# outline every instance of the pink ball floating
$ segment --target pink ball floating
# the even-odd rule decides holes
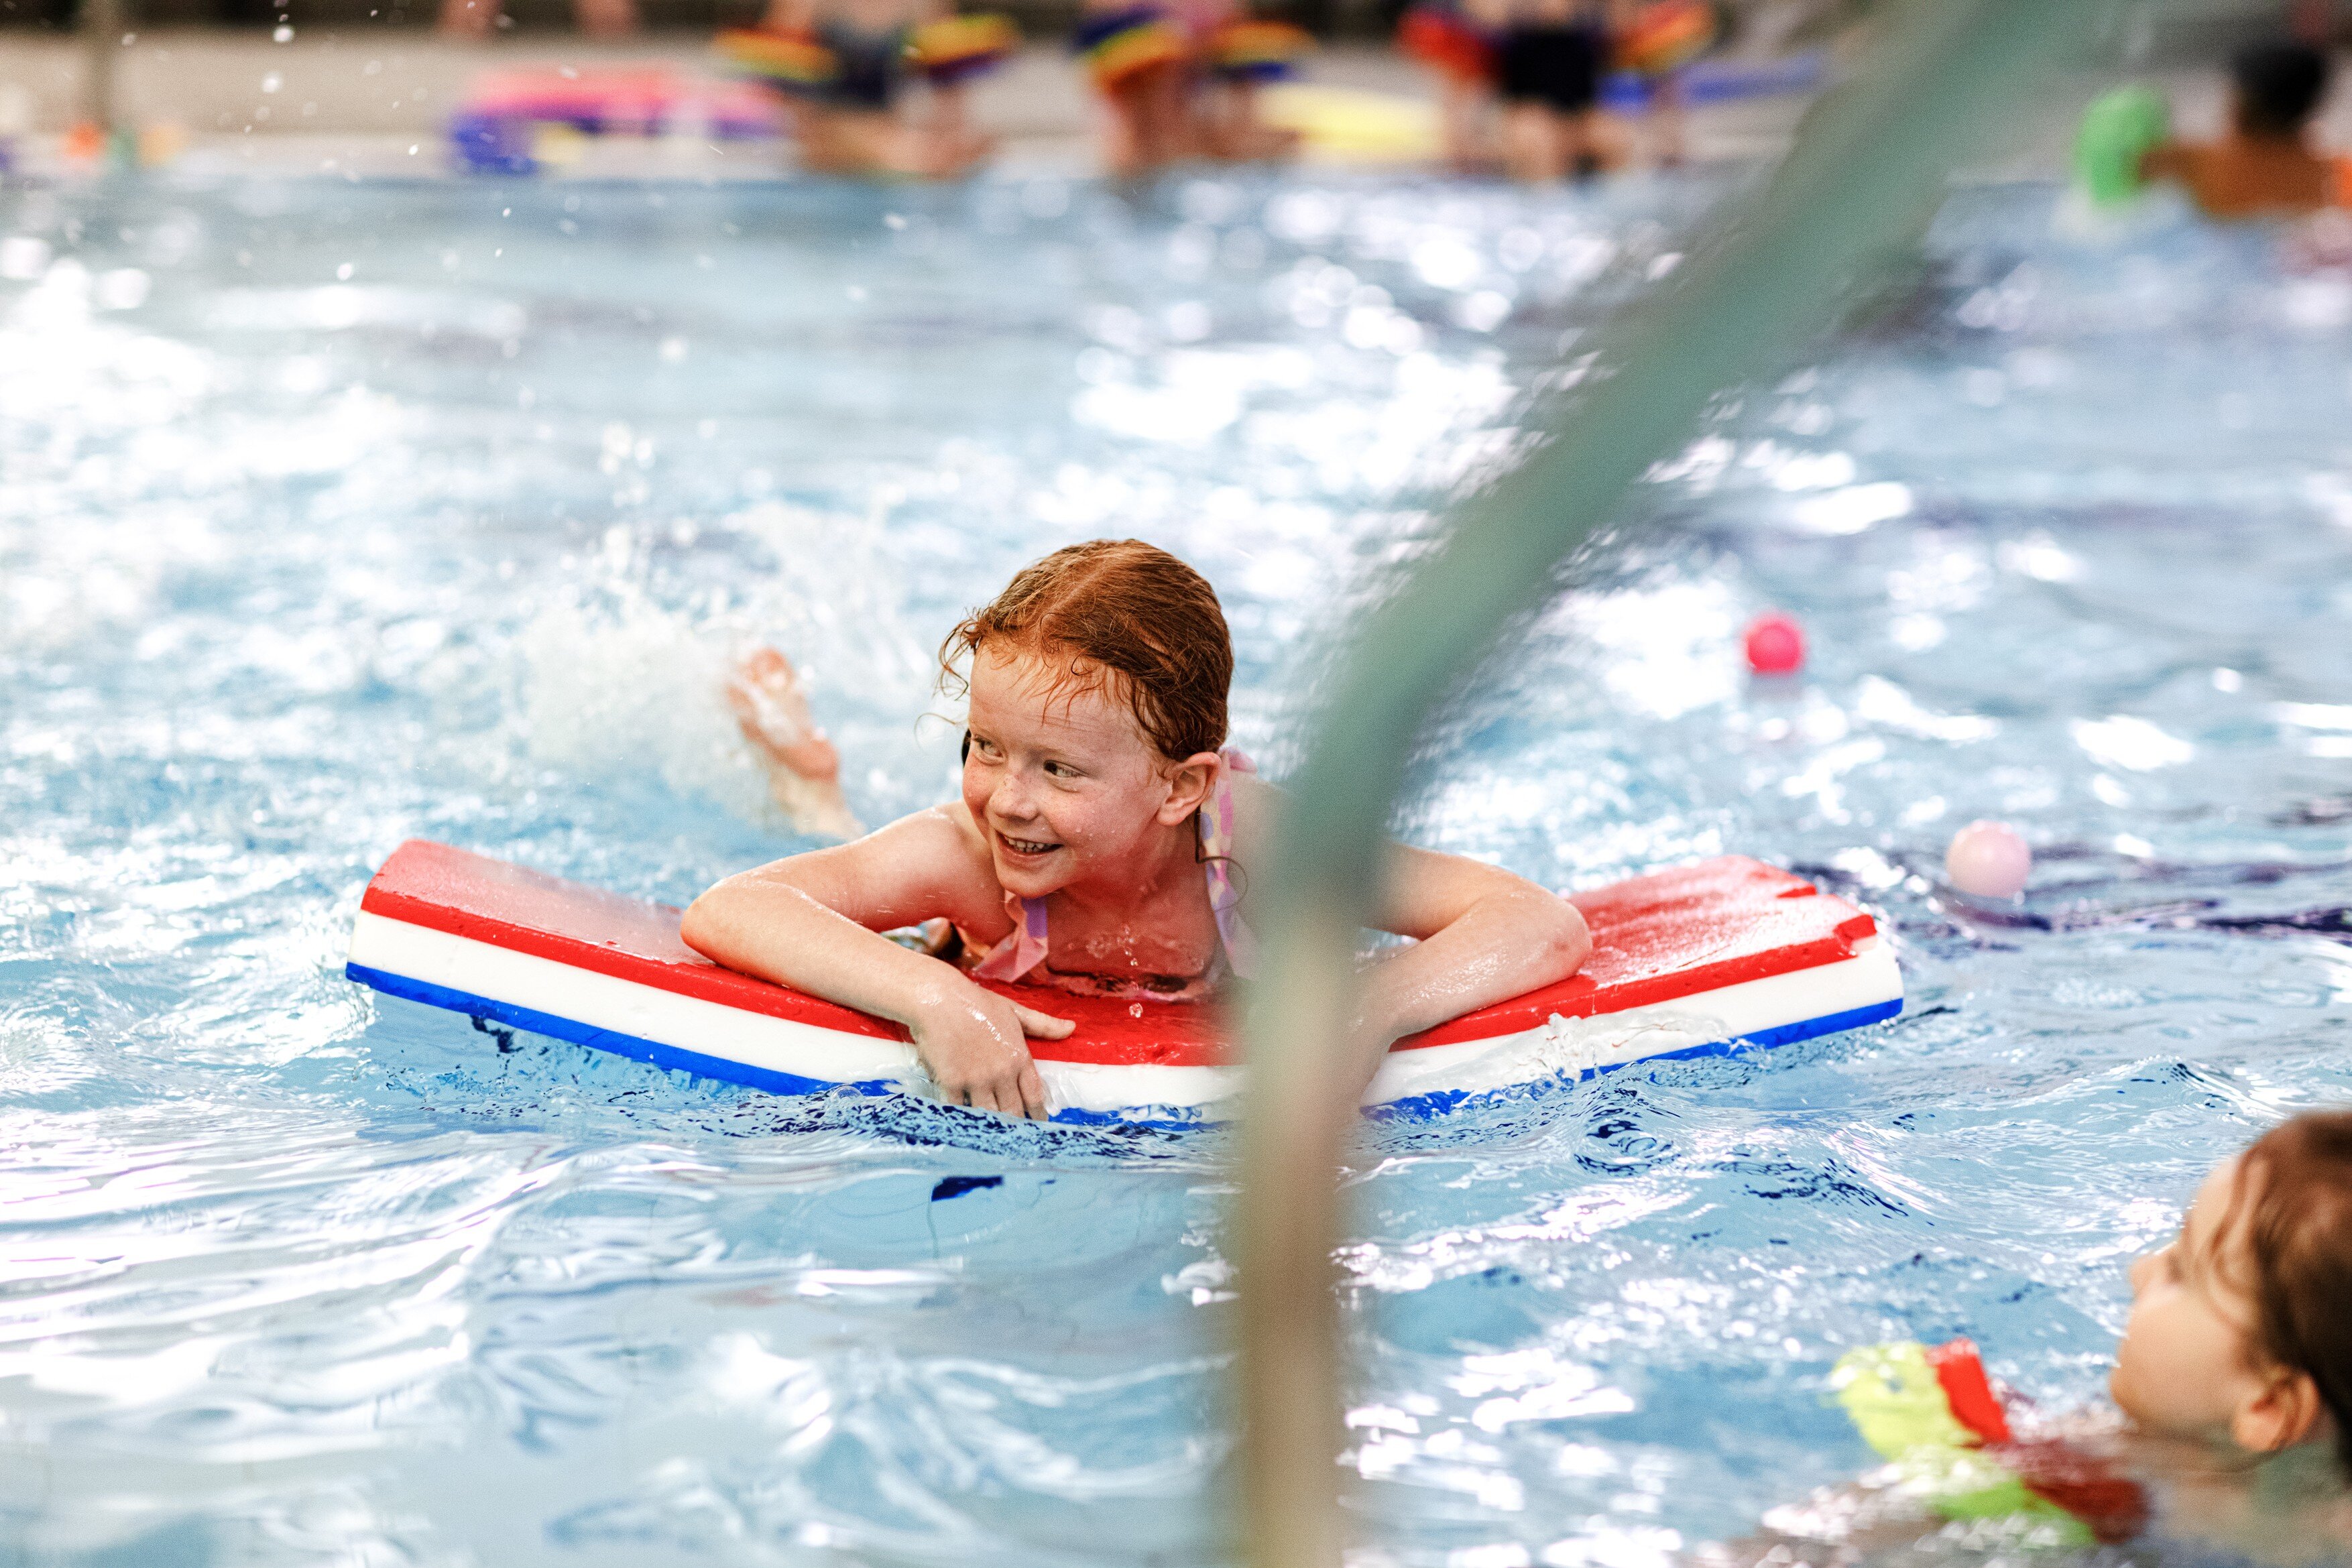
[[[1990,899],[2015,898],[2024,889],[2032,866],[2032,852],[2021,834],[2005,823],[1979,820],[1959,830],[1952,839],[1944,862],[1949,884],[1965,894]]]
[[[1805,641],[1801,627],[1791,618],[1779,612],[1767,612],[1750,622],[1743,634],[1744,653],[1751,671],[1763,676],[1794,674],[1804,663]]]

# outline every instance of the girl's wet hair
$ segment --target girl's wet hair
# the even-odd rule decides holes
[[[1223,746],[1234,664],[1230,634],[1215,592],[1199,573],[1171,554],[1137,539],[1092,541],[1059,549],[1019,572],[992,602],[971,615],[950,633],[940,648],[941,685],[959,695],[968,686],[958,663],[986,649],[1046,658],[1056,665],[1055,685],[1065,690],[1104,689],[1128,705],[1143,734],[1164,758],[1176,761]]]
[[[2310,1375],[2336,1427],[2338,1460],[2352,1473],[2352,1315],[2345,1307],[2352,1299],[2352,1109],[2303,1113],[2276,1127],[2252,1145],[2242,1159],[2231,1211],[2215,1229],[2216,1247],[2228,1247],[2232,1230],[2242,1238],[2233,1273],[2247,1287],[2255,1308],[2256,1347],[2273,1363]]]

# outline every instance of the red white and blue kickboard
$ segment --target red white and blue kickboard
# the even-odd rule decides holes
[[[403,844],[368,884],[356,919],[346,974],[388,994],[680,1071],[782,1094],[926,1092],[929,1084],[904,1029],[872,1016],[718,967],[682,945],[677,909],[584,886],[428,841]],[[1367,1113],[1385,1117],[1437,1115],[1475,1099],[1587,1076],[1633,1062],[1766,1048],[1883,1020],[1901,1011],[1901,974],[1871,916],[1796,876],[1745,858],[1723,857],[1571,895],[1591,928],[1593,954],[1578,976],[1398,1041],[1364,1096]],[[1029,1042],[1057,1122],[1190,1124],[1224,1119],[1240,1085],[1214,1009],[1204,1003],[1078,996],[1054,988],[979,982],[1028,1006],[1076,1022],[1070,1039]]]

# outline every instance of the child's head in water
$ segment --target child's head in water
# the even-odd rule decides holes
[[[2281,1125],[2210,1174],[2173,1243],[2133,1265],[2134,1304],[2110,1385],[2115,1399],[2143,1430],[2206,1440],[2258,1455],[2332,1438],[2347,1469],[2352,1469],[2352,1111],[2305,1113]]]
[[[994,601],[955,628],[940,649],[944,685],[963,687],[970,699],[961,794],[972,819],[986,833],[995,874],[1005,890],[1033,899],[1081,882],[1098,864],[1132,864],[1150,837],[1183,826],[1209,797],[1220,777],[1233,661],[1229,632],[1214,591],[1195,570],[1165,551],[1131,539],[1095,541],[1057,550],[1019,573]]]
[[[2325,53],[2309,46],[2287,41],[2256,44],[2241,51],[2231,61],[2234,93],[2233,114],[2237,130],[2245,136],[2273,140],[2298,140],[2326,94],[2330,68]]]

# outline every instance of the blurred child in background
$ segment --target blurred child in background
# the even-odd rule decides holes
[[[1403,53],[1431,69],[1438,83],[1441,157],[1449,171],[1462,174],[1484,172],[1499,166],[1496,118],[1500,40],[1508,18],[1505,0],[1434,0],[1407,8],[1400,21],[1396,40]]]
[[[1570,175],[1586,176],[1601,168],[1603,149],[1598,113],[1599,92],[1609,49],[1605,15],[1594,0],[1516,0],[1496,49],[1497,90],[1503,106],[1502,160],[1507,174],[1527,183],[1551,183]]]
[[[1686,153],[1686,129],[1680,81],[1682,68],[1714,47],[1720,30],[1717,12],[1707,0],[1649,0],[1629,4],[1621,2],[1615,12],[1612,54],[1616,67],[1633,74],[1644,87],[1645,118],[1654,136],[1653,156],[1662,166],[1679,166]]]
[[[1138,5],[1120,0],[1088,0],[1071,41],[1105,107],[1103,157],[1108,172],[1125,179],[1154,172],[1197,154],[1198,138],[1191,103],[1191,46],[1183,27],[1158,5]]]
[[[765,79],[782,92],[804,169],[856,175],[949,178],[967,172],[992,151],[992,141],[971,128],[964,103],[964,82],[1010,52],[1014,40],[1009,26],[995,17],[956,17],[935,0],[772,0],[760,27],[722,32],[718,46],[740,68]],[[917,73],[929,85],[927,113],[906,113],[905,91]]]
[[[1315,47],[1311,36],[1290,24],[1256,18],[1229,8],[1222,17],[1211,21],[1197,47],[1204,76],[1198,102],[1203,148],[1209,157],[1226,162],[1262,162],[1290,156],[1299,141],[1298,131],[1267,123],[1262,112],[1259,89],[1295,75],[1299,61]]]
[[[1684,67],[1713,47],[1720,32],[1716,10],[1703,0],[1430,0],[1407,10],[1399,25],[1398,45],[1438,77],[1442,157],[1454,172],[1478,172],[1499,164],[1517,179],[1539,182],[1596,171],[1622,161],[1624,136],[1598,107],[1603,78],[1612,68],[1638,78],[1659,164],[1681,163],[1686,151],[1679,76]],[[1500,143],[1492,126],[1498,94],[1505,108]]]
[[[2306,43],[2277,42],[2253,45],[2234,57],[2229,128],[2220,139],[2210,142],[2168,141],[2147,152],[2140,165],[2146,178],[2177,181],[2206,215],[2225,220],[2306,213],[2352,198],[2344,162],[2312,146],[2311,125],[2329,89],[2330,67],[2326,54]]]
[[[1200,0],[1180,6],[1118,0],[1089,0],[1071,40],[1105,106],[1104,162],[1108,173],[1123,178],[1145,176],[1193,158],[1250,162],[1286,155],[1296,146],[1296,134],[1265,123],[1260,110],[1258,88],[1291,74],[1313,43],[1307,34],[1288,25],[1253,18],[1229,0]]]
[[[914,30],[909,49],[911,64],[924,76],[929,103],[925,133],[942,162],[964,168],[994,152],[995,139],[978,131],[970,116],[968,83],[997,68],[1019,46],[1019,32],[1008,17],[992,14],[957,15],[950,13],[935,16]]]

